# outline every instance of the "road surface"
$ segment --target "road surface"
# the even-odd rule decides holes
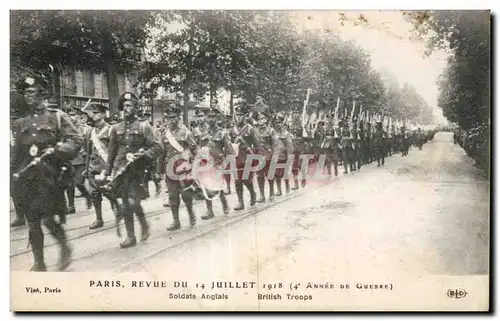
[[[462,149],[452,143],[452,133],[438,133],[432,141],[424,145],[422,152],[413,147],[408,157],[396,155],[387,159],[384,167],[377,167],[375,163],[365,166],[358,172],[342,175],[323,184],[314,184],[269,203],[226,216],[222,214],[219,202],[213,203],[217,218],[207,221],[199,219],[197,227],[189,228],[186,210],[181,208],[182,231],[167,232],[165,228],[171,223],[171,212],[162,206],[164,196],[152,198],[143,203],[151,226],[151,239],[130,249],[119,249],[109,205],[105,204],[105,225],[103,229],[90,231],[88,227],[94,220],[93,210],[85,211],[82,198],[77,201],[78,214],[68,216],[67,230],[74,252],[74,261],[68,271],[146,272],[151,275],[163,271],[180,271],[184,274],[214,279],[271,278],[277,274],[326,276],[371,273],[375,274],[448,275],[488,275],[489,255],[489,181],[480,175]],[[11,269],[18,271],[28,270],[32,264],[32,257],[27,245],[27,229],[23,227],[11,229]],[[45,257],[49,270],[53,270],[58,258],[58,250],[51,235],[46,235]],[[204,214],[204,202],[197,202],[195,207],[198,217]],[[236,205],[235,188],[229,198],[231,207]],[[137,222],[136,231],[140,235]]]

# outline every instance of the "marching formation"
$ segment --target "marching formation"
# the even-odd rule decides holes
[[[104,224],[102,209],[103,198],[108,200],[115,216],[117,235],[122,236],[118,225],[122,219],[127,233],[119,244],[121,248],[134,247],[137,241],[134,219],[136,215],[140,228],[140,242],[149,238],[149,226],[141,202],[150,196],[148,186],[150,181],[154,181],[159,195],[160,179],[164,178],[168,192],[168,204],[173,220],[167,231],[181,229],[179,205],[184,202],[191,226],[195,226],[199,214],[193,210],[193,201],[204,200],[207,211],[199,218],[209,220],[219,215],[229,215],[231,210],[240,211],[259,203],[271,202],[275,198],[306,186],[312,170],[323,171],[327,178],[336,177],[341,169],[344,174],[360,170],[362,166],[376,161],[378,166],[384,166],[386,158],[398,154],[407,156],[412,145],[420,148],[433,137],[434,131],[417,128],[381,115],[370,115],[360,110],[340,113],[338,104],[328,112],[318,112],[308,116],[305,111],[306,100],[302,114],[275,112],[259,97],[255,103],[239,105],[235,109],[234,118],[228,117],[216,106],[196,113],[196,118],[188,127],[182,123],[181,107],[173,101],[163,112],[163,120],[153,128],[148,115],[140,114],[140,101],[135,94],[127,92],[120,96],[118,103],[122,116],[114,115],[107,120],[108,106],[90,102],[82,109],[73,109],[68,113],[48,107],[45,100],[46,84],[42,78],[33,76],[23,79],[17,88],[24,97],[28,112],[13,121],[11,136],[11,193],[17,216],[11,227],[29,225],[29,241],[34,257],[33,271],[45,271],[43,223],[60,245],[59,271],[66,269],[71,264],[71,250],[63,228],[67,214],[75,213],[74,200],[76,187],[87,201],[86,206],[95,210],[95,221],[89,223],[89,229],[101,229]],[[238,204],[229,204],[227,197],[234,183]],[[213,201],[222,203],[222,213],[214,212]],[[196,171],[203,166],[211,167],[214,171]],[[88,181],[89,191],[84,185]],[[249,200],[244,199],[248,191]]]

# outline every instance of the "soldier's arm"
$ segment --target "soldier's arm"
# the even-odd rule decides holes
[[[81,134],[74,124],[71,121],[70,117],[65,113],[59,110],[61,120],[60,127],[60,135],[62,139],[61,143],[57,149],[55,155],[55,156],[64,160],[70,160],[76,157],[79,152],[83,146],[83,138]]]
[[[144,152],[144,156],[152,160],[156,159],[156,158],[160,157],[163,152],[163,147],[158,136],[154,134],[152,127],[148,124],[146,124],[144,129],[144,133],[146,140],[146,146],[144,146],[148,149]]]
[[[252,127],[250,131],[251,136],[253,144],[253,147],[259,147],[261,143],[260,137],[256,129]]]
[[[235,152],[231,143],[231,139],[228,132],[226,131],[224,131],[223,136],[223,143],[226,154],[235,154]]]
[[[277,133],[274,129],[272,129],[271,134],[271,141],[272,153],[275,154],[279,153],[280,142],[279,141],[280,139]]]
[[[110,131],[110,139],[108,145],[108,153],[107,168],[105,173],[106,177],[110,175],[113,169],[114,162],[116,158],[118,151],[118,146],[119,148],[116,129],[113,125]]]

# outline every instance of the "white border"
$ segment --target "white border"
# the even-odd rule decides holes
[[[328,10],[340,9],[344,10],[365,9],[381,10],[386,9],[492,9],[492,13],[498,13],[498,7],[499,1],[487,0],[474,0],[436,1],[422,0],[418,1],[386,0],[382,1],[354,0],[338,2],[313,0],[305,1],[290,0],[272,1],[252,1],[248,2],[232,1],[181,1],[175,2],[167,1],[101,1],[89,0],[79,3],[60,1],[26,1],[14,3],[4,9],[108,9],[231,9],[294,9],[298,10],[311,9]],[[1,37],[6,49],[3,54],[1,75],[5,78],[2,87],[5,94],[1,97],[8,97],[9,58],[7,46],[9,39],[9,14],[7,10],[2,10],[3,19],[1,19],[2,27]],[[9,311],[10,306],[9,297],[9,278],[10,264],[9,255],[5,254],[1,257],[4,281],[1,291],[1,298],[3,315],[2,319],[10,319],[15,317]],[[4,222],[2,225],[5,230],[2,234],[3,240],[1,244],[5,253],[10,253],[10,236],[8,232],[9,216],[4,214],[3,218]],[[1,118],[5,125],[0,133],[5,149],[8,144],[8,108],[4,108],[5,117]],[[8,170],[8,158],[3,156],[0,181],[9,183]],[[9,199],[7,193],[0,200],[5,213],[9,213]],[[97,316],[81,316],[79,320],[92,320]],[[4,98],[3,106],[9,106],[8,98]],[[427,319],[437,318],[435,316],[421,315]],[[69,319],[69,316],[60,316],[61,319]],[[347,316],[333,316],[341,319]],[[496,42],[498,36],[498,32],[494,37]],[[494,120],[497,124],[498,113]],[[4,189],[8,192],[8,185]],[[499,147],[498,141],[495,150]],[[7,2],[1,2],[3,6]],[[42,316],[36,316],[35,320]],[[169,318],[177,318],[170,315]],[[498,83],[495,87],[495,93],[497,88]]]

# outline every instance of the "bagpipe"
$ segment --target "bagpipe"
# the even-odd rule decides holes
[[[56,164],[62,166],[55,166],[52,164],[48,164],[48,160],[53,158],[52,156],[57,152],[57,148],[62,145],[62,142],[58,142],[54,148],[50,147],[46,148],[44,152],[40,156],[36,157],[27,165],[12,175],[14,182],[18,181],[28,173],[32,170],[36,168],[40,165],[43,165],[45,170],[47,170],[51,175],[51,176],[56,178],[56,182],[61,186],[66,185],[73,171],[73,169],[70,163]]]

